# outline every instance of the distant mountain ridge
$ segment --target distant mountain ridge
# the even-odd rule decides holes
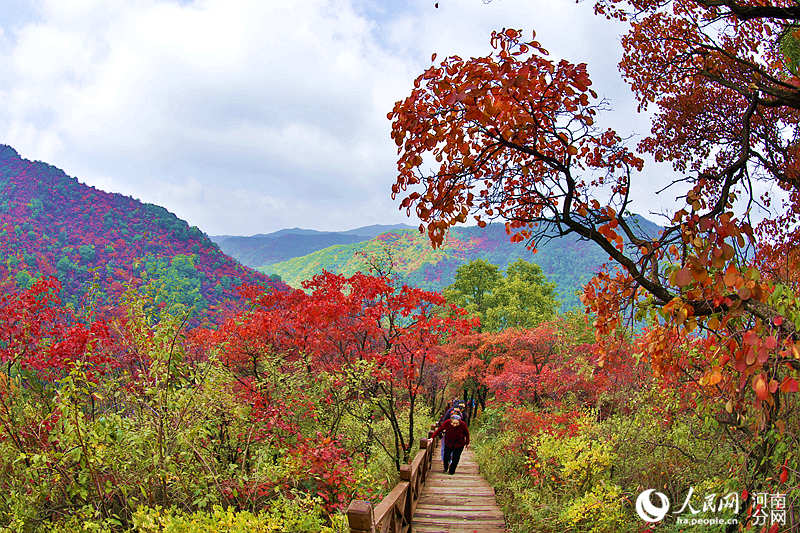
[[[245,265],[254,268],[264,265],[283,261],[308,254],[332,245],[357,243],[365,241],[387,231],[411,229],[409,225],[399,224],[393,225],[371,225],[344,231],[325,231],[297,228],[283,229],[272,233],[247,236],[211,236],[212,240],[227,254],[235,258]]]
[[[386,232],[368,240],[356,243],[342,243],[286,260],[262,265],[258,269],[266,274],[278,274],[283,281],[294,287],[299,287],[302,282],[325,270],[349,275],[367,268],[364,256],[382,255],[388,250],[395,262],[396,273],[404,283],[431,290],[440,290],[452,283],[458,266],[476,259],[483,259],[504,269],[519,258],[539,264],[548,278],[557,285],[557,291],[564,310],[581,305],[576,293],[609,258],[596,244],[581,240],[576,236],[553,239],[540,245],[535,255],[521,243],[511,243],[503,225],[494,224],[482,229],[475,226],[451,228],[444,246],[436,250],[432,249],[426,235],[421,234],[415,229],[404,229]],[[636,214],[631,220],[643,234],[655,236],[662,227]]]
[[[0,281],[11,279],[22,289],[38,276],[51,274],[62,281],[62,299],[74,307],[82,304],[90,287],[94,284],[93,295],[101,304],[110,302],[124,290],[126,281],[136,284],[154,280],[174,299],[191,306],[207,316],[221,306],[238,301],[236,287],[244,283],[255,283],[267,286],[276,286],[267,276],[246,268],[225,254],[198,228],[192,227],[162,207],[140,202],[130,197],[102,191],[80,183],[54,166],[24,159],[11,147],[0,144]]]

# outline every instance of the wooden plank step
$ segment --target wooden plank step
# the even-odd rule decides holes
[[[452,484],[480,484],[490,486],[487,482],[480,478],[471,476],[461,475],[457,471],[454,475],[444,474],[437,477],[430,477],[425,483]]]
[[[431,483],[430,488],[430,492],[437,492],[443,489],[450,488],[460,490],[465,490],[486,491],[493,492],[493,488],[489,484],[469,483]]]
[[[419,503],[416,510],[428,510],[432,511],[445,510],[449,510],[460,507],[462,506],[445,505],[437,504],[432,502],[430,503]],[[492,502],[488,500],[483,503],[475,502],[468,506],[469,511],[495,511],[499,508]]]
[[[505,521],[496,519],[476,520],[463,520],[456,518],[434,518],[430,519],[422,517],[419,519],[414,519],[413,525],[420,526],[438,526],[457,527],[477,529],[479,531],[492,527],[501,528],[506,526]]]
[[[464,485],[481,486],[492,487],[487,482],[479,478],[475,478],[463,476],[460,476],[456,475],[437,478],[430,478],[426,481],[426,485],[430,483],[432,486],[439,485],[451,485],[455,486]]]
[[[489,509],[496,510],[500,510],[494,499],[466,499],[451,503],[446,503],[435,500],[418,501],[418,507],[428,509],[433,511],[447,509],[455,510],[460,509],[471,510],[485,510]]]
[[[464,485],[457,486],[453,485],[430,486],[430,492],[442,494],[446,493],[451,494],[460,492],[464,492],[466,494],[477,494],[494,496],[495,494],[491,487],[472,485],[468,486]]]
[[[481,497],[490,498],[495,496],[494,492],[488,491],[478,491],[468,494],[460,490],[456,490],[442,489],[438,491],[437,490],[436,494],[443,497],[456,497],[460,496],[471,497]]]
[[[487,496],[472,497],[468,496],[456,496],[450,495],[448,496],[432,496],[418,501],[423,505],[439,505],[451,507],[456,506],[481,505],[479,506],[492,505],[497,506],[496,501],[493,497]]]
[[[494,494],[475,495],[459,493],[441,494],[432,493],[424,493],[418,501],[426,503],[435,503],[440,502],[444,503],[449,501],[454,502],[464,502],[468,501],[483,502],[490,502],[495,503],[496,499]],[[446,503],[446,505],[454,505],[454,503]]]
[[[480,510],[476,511],[471,509],[450,509],[434,511],[428,510],[420,511],[418,508],[414,515],[414,521],[418,522],[426,520],[437,520],[441,518],[451,518],[461,520],[466,520],[482,522],[494,520],[501,522],[503,521],[503,513],[499,511],[490,511]]]
[[[429,478],[425,484],[438,485],[451,485],[455,486],[464,485],[479,485],[488,487],[492,486],[480,478],[474,478],[463,476],[459,476],[456,474],[452,476],[447,475],[440,478]]]
[[[493,527],[477,529],[473,527],[465,527],[467,528],[430,525],[421,526],[411,525],[411,533],[506,533],[506,528],[495,528]]]
[[[465,472],[458,469],[452,475],[447,472],[434,472],[429,475],[428,479],[443,480],[468,479],[484,481],[482,477],[475,473]]]

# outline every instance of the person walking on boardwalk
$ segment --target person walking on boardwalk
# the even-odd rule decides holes
[[[441,425],[449,421],[452,414],[456,414],[461,415],[460,407],[461,403],[458,397],[455,397],[448,405],[446,410],[439,420],[437,424]],[[443,445],[441,448],[441,457],[444,461],[444,454],[445,448]]]
[[[461,404],[460,400],[456,397],[449,403],[447,409],[440,418],[438,422],[439,425],[449,420],[452,413],[454,409],[458,409]]]
[[[433,434],[431,438],[435,438],[444,433],[443,446],[444,452],[443,461],[444,471],[448,472],[451,476],[454,474],[464,448],[469,445],[470,439],[469,431],[467,426],[458,414],[452,414],[450,419],[439,426]]]
[[[439,425],[444,424],[450,421],[452,415],[456,415],[460,416],[463,421],[464,417],[461,408],[461,404],[456,400],[453,405],[453,407],[449,408],[445,414],[441,417],[438,423]],[[442,460],[444,460],[444,455],[445,447],[442,445],[441,450]],[[445,433],[447,431],[445,428]]]

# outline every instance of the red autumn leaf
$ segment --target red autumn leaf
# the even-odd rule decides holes
[[[675,282],[677,286],[682,288],[687,286],[692,283],[693,277],[691,271],[688,267],[684,267],[677,271],[675,278]]]
[[[794,378],[786,376],[780,386],[781,392],[788,393],[794,393],[798,392],[798,382]]]

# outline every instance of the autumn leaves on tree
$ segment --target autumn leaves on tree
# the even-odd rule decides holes
[[[614,265],[599,273],[586,287],[583,300],[595,320],[599,340],[613,337],[627,309],[650,323],[639,344],[656,374],[688,377],[720,408],[719,419],[742,434],[741,445],[749,449],[767,432],[780,425],[796,403],[800,358],[797,243],[800,202],[798,122],[800,118],[796,47],[800,11],[795,2],[705,1],[600,0],[595,12],[628,24],[620,70],[644,110],[653,112],[652,131],[636,146],[629,146],[617,133],[602,126],[601,103],[591,85],[587,66],[549,58],[543,45],[514,28],[492,33],[490,55],[468,59],[452,56],[435,63],[416,79],[410,95],[396,104],[389,117],[393,122],[392,136],[398,147],[398,177],[392,191],[402,207],[420,217],[434,246],[442,244],[447,228],[473,217],[480,226],[493,219],[504,223],[513,241],[527,241],[531,247],[546,236],[576,234],[606,250]],[[685,201],[658,236],[645,235],[629,222],[632,188],[646,186],[641,153],[671,164],[680,176],[669,189]],[[768,189],[783,190],[786,200],[771,198]],[[756,218],[757,207],[770,208],[765,219]],[[754,475],[764,475],[758,459],[753,461]]]

